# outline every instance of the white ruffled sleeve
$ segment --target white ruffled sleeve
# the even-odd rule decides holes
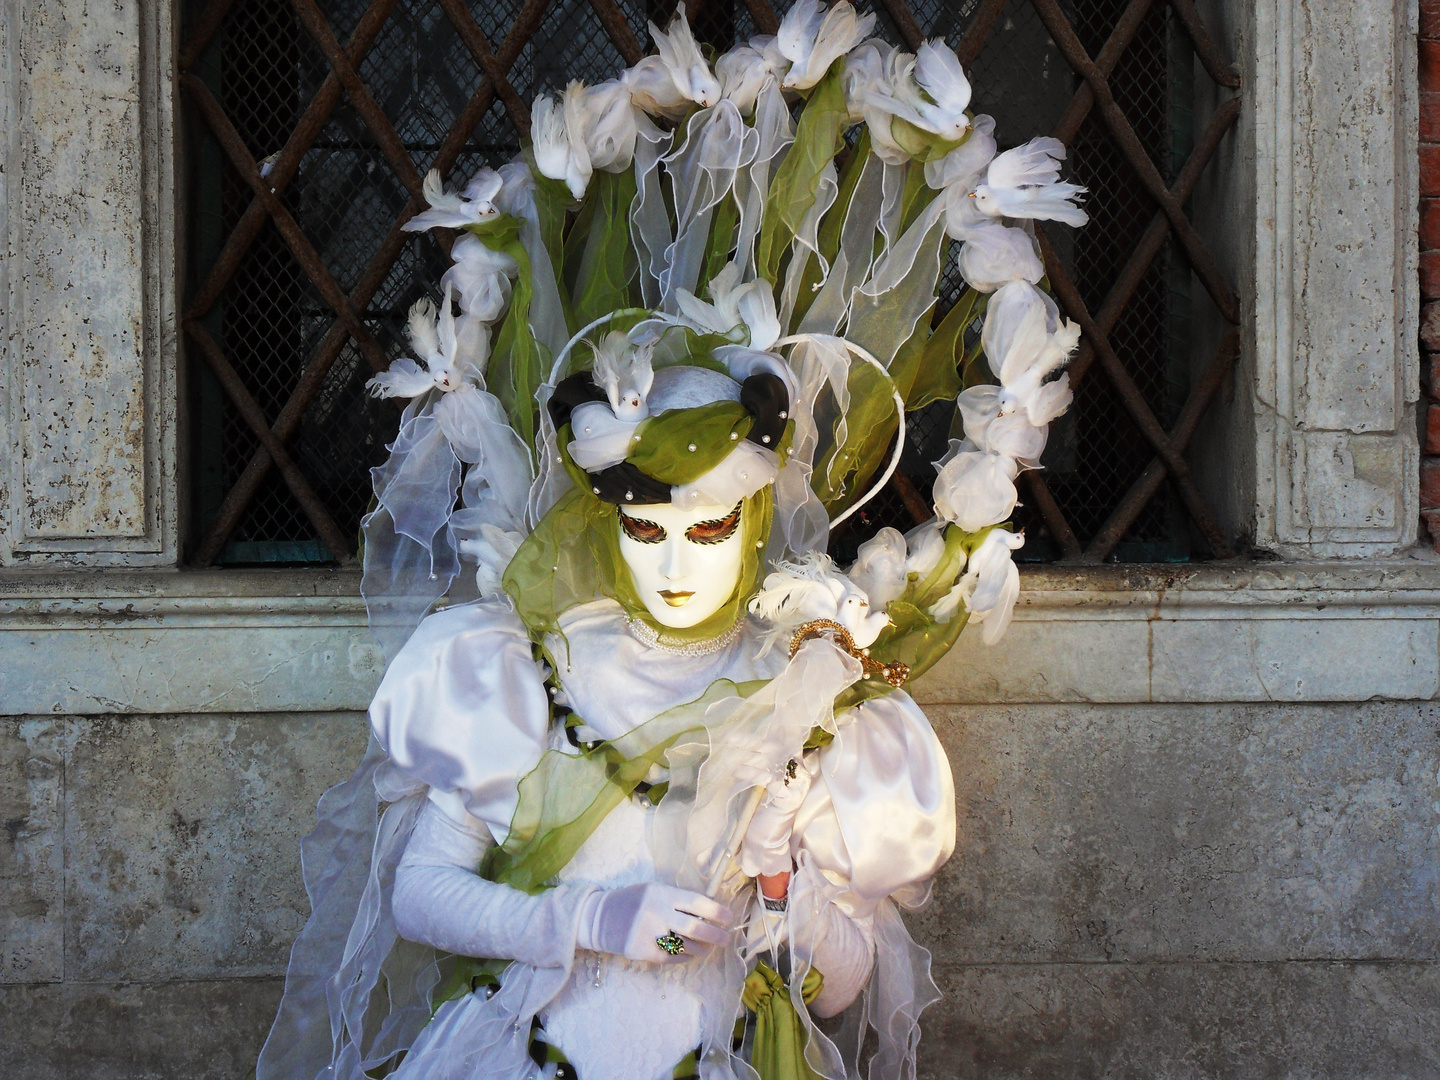
[[[390,665],[369,711],[371,727],[397,769],[430,787],[432,799],[456,819],[459,808],[486,825],[498,844],[504,842],[516,806],[519,780],[534,768],[546,749],[550,716],[547,692],[522,622],[504,602],[456,606],[426,617]]]
[[[954,851],[956,826],[953,782],[946,754],[922,710],[907,694],[897,691],[857,706],[839,727],[835,740],[818,753],[818,774],[797,818],[792,840],[793,853],[806,852],[809,862],[846,890],[836,899],[853,918],[868,915],[879,901],[896,894],[903,903],[921,895],[932,876]]]

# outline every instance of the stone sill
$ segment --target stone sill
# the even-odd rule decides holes
[[[989,649],[969,630],[949,658],[914,686],[916,697],[931,703],[1345,701],[1440,697],[1440,558],[1420,551],[1414,556],[1354,563],[1290,562],[1164,566],[1026,567],[1016,619],[1003,643]],[[0,715],[364,710],[383,669],[383,659],[367,632],[357,570],[284,570],[214,571],[0,571]]]

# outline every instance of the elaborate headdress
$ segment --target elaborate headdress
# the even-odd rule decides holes
[[[1076,186],[1058,181],[1062,144],[1044,137],[998,155],[991,117],[969,115],[970,88],[954,52],[937,40],[909,55],[869,36],[874,16],[798,0],[773,36],[755,37],[708,64],[683,17],[651,33],[659,51],[610,81],[536,99],[530,141],[522,157],[450,194],[432,172],[424,184],[430,207],[405,228],[459,228],[439,308],[422,299],[410,313],[414,353],[371,381],[374,394],[410,398],[389,460],[374,472],[377,507],[365,520],[365,592],[373,626],[391,656],[436,600],[508,593],[537,639],[567,605],[610,594],[635,613],[613,546],[616,504],[754,501],[754,547],[727,619],[745,602],[782,630],[814,617],[807,596],[862,594],[890,623],[877,634],[851,627],[878,658],[926,668],[952,643],[967,617],[983,621],[987,643],[1005,631],[1019,586],[1010,553],[1024,541],[1003,526],[1015,506],[1018,471],[1038,467],[1049,422],[1070,404],[1063,366],[1079,337],[1040,286],[1044,271],[1027,218],[1084,224]],[[937,465],[936,520],[903,536],[882,529],[844,576],[823,556],[831,525],[858,509],[894,471],[904,439],[904,411],[954,397],[964,435]],[[932,329],[939,277],[953,238],[967,291]],[[967,342],[965,330],[983,316],[981,343]],[[982,379],[981,348],[994,383]]]

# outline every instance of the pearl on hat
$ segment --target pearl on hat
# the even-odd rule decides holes
[[[780,419],[788,419],[788,412],[783,410],[778,413]]]
[[[633,492],[627,490],[625,494],[625,499],[628,501],[633,501]]]
[[[688,444],[688,448],[689,452],[697,452],[697,446],[694,442]]]
[[[599,495],[601,490],[599,487],[592,487],[592,494]]]
[[[737,441],[739,438],[739,433],[732,431],[730,434],[730,439],[733,441]]]
[[[765,434],[762,438],[762,443],[769,444],[771,441],[771,436]]]

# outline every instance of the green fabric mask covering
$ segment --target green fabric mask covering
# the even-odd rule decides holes
[[[593,496],[587,475],[571,460],[567,448],[573,437],[568,423],[556,434],[561,457],[574,486],[559,498],[521,545],[506,570],[502,583],[534,641],[540,643],[549,632],[563,637],[558,620],[568,608],[608,596],[621,604],[628,617],[646,622],[668,644],[680,645],[719,637],[745,614],[745,606],[764,580],[763,553],[773,519],[773,488],[768,485],[742,501],[741,522],[742,568],[733,594],[715,614],[693,627],[678,629],[656,623],[640,598],[619,548],[618,508]],[[692,482],[722,461],[747,434],[754,420],[739,402],[721,401],[693,408],[670,410],[641,424],[627,460],[655,479],[674,486]],[[794,426],[789,423],[779,449],[783,461]]]

